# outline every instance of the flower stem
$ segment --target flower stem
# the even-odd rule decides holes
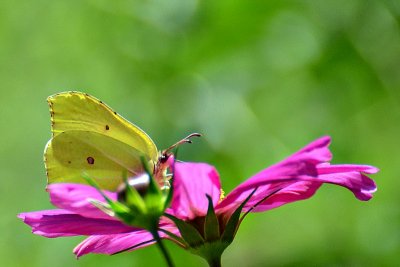
[[[209,265],[209,267],[219,267],[223,266],[221,264],[221,257],[214,257],[212,258],[208,258],[207,261]]]
[[[169,254],[160,237],[157,230],[155,231],[151,231],[152,234],[155,240],[163,255],[168,267],[174,267],[174,265],[172,261],[172,259]]]

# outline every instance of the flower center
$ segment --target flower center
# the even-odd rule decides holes
[[[220,198],[218,203],[220,203],[225,197],[225,193],[223,189],[221,187],[220,192]]]

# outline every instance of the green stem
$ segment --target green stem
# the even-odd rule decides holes
[[[151,231],[151,232],[153,236],[165,259],[168,267],[174,267],[174,265],[172,261],[172,259],[169,254],[160,237],[157,230],[155,231]]]
[[[206,259],[209,265],[209,267],[219,267],[223,266],[221,264],[221,257],[219,256],[217,257],[208,258]]]

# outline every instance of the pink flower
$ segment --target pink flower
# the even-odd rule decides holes
[[[328,162],[333,158],[328,148],[330,141],[330,137],[321,137],[286,159],[254,175],[231,191],[226,197],[221,197],[221,186],[218,174],[212,166],[202,163],[176,163],[174,175],[174,192],[171,208],[167,212],[180,230],[184,239],[188,239],[190,250],[206,259],[211,266],[219,266],[220,256],[216,255],[215,250],[221,253],[232,241],[241,222],[248,212],[260,212],[269,210],[291,202],[307,199],[314,195],[320,186],[325,183],[340,185],[352,191],[356,198],[365,201],[370,199],[376,190],[376,184],[366,175],[375,173],[379,170],[373,166],[361,165],[332,165]],[[216,221],[217,233],[212,234],[212,229],[208,231],[207,219]],[[194,236],[198,234],[185,234],[188,230],[187,225],[193,226],[198,232],[202,239]],[[214,217],[210,215],[210,209],[213,209]],[[240,212],[244,213],[240,219]],[[211,234],[206,232],[211,230]],[[181,225],[185,222],[186,226]]]
[[[88,185],[59,183],[49,185],[47,189],[50,195],[50,202],[60,209],[22,213],[17,216],[32,228],[32,233],[51,238],[58,237],[83,235],[84,236],[90,236],[74,249],[74,253],[79,257],[90,252],[95,253],[112,254],[120,252],[135,246],[139,248],[153,243],[152,236],[148,231],[123,224],[121,221],[108,215],[93,205],[90,201],[94,200],[105,202],[103,197],[95,188]],[[116,200],[118,194],[110,192],[104,192],[111,199]],[[165,228],[172,232],[175,230],[166,225]],[[165,234],[160,233],[164,238]]]
[[[269,210],[291,202],[310,198],[323,183],[330,183],[348,188],[360,200],[369,200],[376,189],[375,183],[366,175],[378,172],[376,167],[364,165],[332,165],[328,163],[332,156],[328,148],[330,137],[322,137],[284,160],[254,175],[234,189],[225,197],[221,197],[221,185],[218,173],[213,166],[203,163],[184,163],[176,162],[174,166],[173,195],[171,206],[166,211],[166,218],[162,218],[160,225],[160,233],[161,237],[170,239],[182,246],[203,257],[210,263],[220,260],[211,258],[212,251],[223,251],[232,241],[241,221],[248,212],[259,212]],[[88,199],[104,200],[95,189],[85,185],[71,184],[53,184],[48,187],[51,202],[60,209],[56,210],[23,213],[18,216],[33,229],[33,233],[49,237],[83,235],[90,236],[75,248],[74,252],[78,257],[88,253],[98,253],[111,254],[147,246],[153,243],[151,234],[144,230],[125,225],[118,220],[105,214],[90,203]],[[112,199],[116,199],[115,193],[106,193]],[[246,213],[239,219],[241,211]]]

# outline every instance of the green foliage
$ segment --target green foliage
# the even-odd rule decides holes
[[[395,0],[373,1],[260,1],[210,1],[102,0],[16,1],[6,0],[0,2],[0,93],[1,143],[0,180],[2,214],[0,224],[3,230],[0,245],[0,258],[4,266],[160,266],[164,265],[156,246],[115,256],[90,255],[76,261],[70,250],[83,238],[48,239],[31,235],[29,229],[16,218],[18,212],[52,208],[44,189],[46,181],[42,159],[43,148],[50,137],[50,118],[45,98],[58,91],[75,90],[85,91],[99,98],[146,131],[162,150],[191,132],[203,133],[204,137],[190,145],[180,147],[179,159],[209,162],[219,168],[225,193],[251,175],[283,158],[317,137],[329,133],[333,138],[332,148],[335,163],[367,163],[380,167],[382,172],[374,176],[378,185],[376,196],[369,202],[359,202],[348,192],[340,188],[325,186],[312,199],[285,206],[262,214],[250,215],[244,221],[232,244],[225,252],[222,262],[230,266],[397,266],[400,247],[399,178],[400,89],[400,8]],[[202,261],[171,244],[167,244],[177,266],[204,266]]]

